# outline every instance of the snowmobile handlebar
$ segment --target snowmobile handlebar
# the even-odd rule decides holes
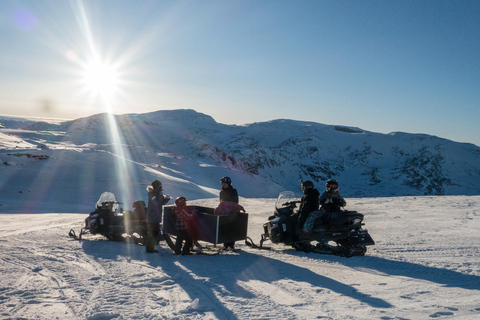
[[[297,203],[299,203],[302,201],[296,200],[294,201],[289,201],[282,204],[282,206],[290,206],[295,207]]]

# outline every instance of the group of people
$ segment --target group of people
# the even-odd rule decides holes
[[[302,190],[304,194],[301,199],[298,215],[297,229],[297,233],[311,234],[316,221],[323,219],[331,212],[339,211],[341,207],[346,206],[346,201],[339,193],[339,185],[337,181],[333,179],[331,179],[326,182],[326,191],[321,196],[318,190],[314,186],[313,182],[309,181],[301,181]]]
[[[152,185],[147,187],[148,195],[148,202],[146,220],[147,224],[146,253],[154,253],[159,252],[155,248],[157,238],[160,232],[160,224],[162,221],[162,207],[172,198],[168,195],[164,195],[161,181],[155,180]],[[177,235],[175,246],[175,254],[179,254],[186,255],[191,254],[191,249],[196,242],[192,233],[194,220],[193,218],[195,214],[191,207],[187,207],[187,197],[178,197],[175,201],[175,207],[176,221],[175,228]],[[239,198],[237,190],[233,187],[231,179],[227,177],[220,178],[221,186],[221,190],[219,196],[220,204],[215,213],[220,215],[222,210],[235,211],[244,210],[239,204]],[[224,243],[224,249],[234,249],[235,242]]]
[[[314,185],[312,181],[301,181],[301,186],[304,194],[301,199],[297,219],[297,233],[311,234],[316,221],[323,219],[331,212],[338,211],[346,205],[346,201],[339,193],[339,183],[335,180],[331,179],[326,182],[326,191],[321,195]],[[155,248],[157,236],[160,234],[160,224],[162,221],[162,207],[171,199],[169,195],[164,195],[161,181],[155,180],[152,185],[147,187],[148,195],[148,202],[146,219],[147,223],[146,253],[151,253],[158,252]],[[176,223],[175,227],[177,235],[175,246],[175,254],[188,255],[196,242],[191,232],[194,214],[192,208],[187,207],[187,197],[178,197],[175,201],[175,205]],[[221,209],[230,210],[241,210],[244,208],[239,205],[239,198],[237,190],[233,187],[231,179],[227,177],[220,178],[221,186],[221,190],[219,196],[220,204],[215,213]],[[233,249],[236,242],[228,242],[224,244],[224,249]]]

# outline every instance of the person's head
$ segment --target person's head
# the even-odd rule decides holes
[[[161,191],[163,190],[162,183],[158,180],[154,180],[156,181],[152,182],[152,186],[155,191]]]
[[[175,206],[180,207],[186,206],[187,204],[187,198],[185,197],[177,197],[175,201]]]
[[[338,182],[334,179],[329,179],[326,183],[326,191],[329,192],[333,193],[334,192],[338,192],[339,190],[339,186]]]
[[[222,177],[220,180],[220,181],[222,185],[222,189],[226,189],[230,187],[232,184],[232,182],[230,178],[228,177]]]
[[[309,180],[305,181],[301,180],[301,186],[302,190],[304,193],[305,195],[310,189],[311,191],[314,187],[314,186],[313,182]]]

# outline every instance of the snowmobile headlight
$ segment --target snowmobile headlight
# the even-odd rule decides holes
[[[357,225],[355,224],[360,224],[362,220],[358,218],[354,218],[356,219],[353,219],[352,224]]]

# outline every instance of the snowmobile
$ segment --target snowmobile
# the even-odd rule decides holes
[[[264,248],[263,244],[267,239],[276,244],[281,243],[291,246],[299,251],[310,252],[314,252],[348,257],[365,255],[367,250],[366,246],[375,244],[368,231],[362,228],[364,215],[354,211],[339,211],[326,214],[315,223],[312,234],[306,234],[301,231],[297,230],[297,213],[296,207],[300,202],[292,191],[284,191],[279,194],[275,207],[274,215],[269,217],[269,219],[264,225],[264,233],[261,238],[259,248]]]
[[[109,240],[142,243],[146,237],[147,230],[146,221],[146,206],[144,201],[137,201],[133,203],[134,211],[119,209],[119,207],[122,203],[116,201],[115,194],[108,192],[103,192],[95,206],[95,211],[91,212],[85,220],[85,227],[81,229],[80,234],[77,236],[72,228],[69,233],[70,237],[81,240],[83,234],[102,235],[109,239]]]

